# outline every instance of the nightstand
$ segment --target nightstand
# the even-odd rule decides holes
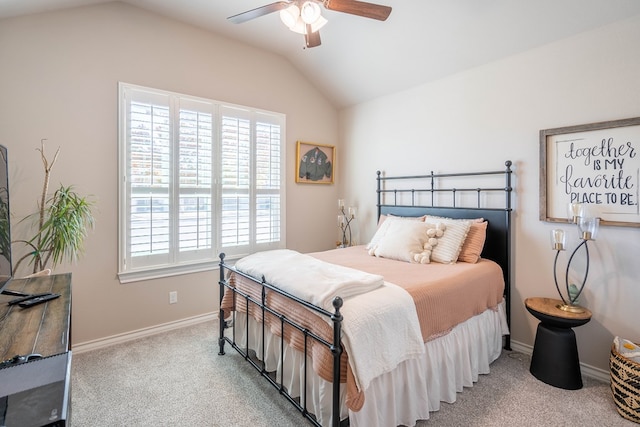
[[[561,300],[535,297],[525,299],[525,305],[528,311],[540,321],[537,330],[531,362],[530,371],[536,378],[550,385],[560,388],[571,390],[579,389],[583,387],[575,334],[572,328],[586,324],[590,320],[592,315],[590,311],[586,309],[580,313],[566,311],[559,308],[563,303]]]

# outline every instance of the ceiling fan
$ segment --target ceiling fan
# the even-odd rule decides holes
[[[288,26],[290,30],[304,35],[307,49],[321,45],[319,30],[327,21],[321,14],[320,5],[329,10],[346,13],[382,21],[386,20],[392,11],[392,7],[355,0],[282,0],[253,9],[228,17],[229,21],[238,24],[278,11],[283,22]]]

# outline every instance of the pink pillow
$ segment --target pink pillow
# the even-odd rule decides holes
[[[460,253],[458,257],[458,261],[470,263],[477,263],[480,258],[481,253],[483,249],[486,237],[486,232],[488,224],[485,220],[484,222],[472,222],[469,231],[461,249]]]

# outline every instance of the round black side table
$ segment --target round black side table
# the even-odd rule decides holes
[[[592,315],[590,311],[585,308],[583,312],[577,313],[560,309],[563,303],[560,299],[536,298],[526,298],[525,305],[528,311],[540,321],[537,329],[530,368],[530,372],[538,379],[548,384],[562,389],[573,390],[579,389],[583,387],[575,334],[572,328],[586,324],[590,320]]]

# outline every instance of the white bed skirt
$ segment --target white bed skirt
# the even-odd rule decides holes
[[[452,403],[456,401],[456,393],[478,381],[478,374],[489,374],[490,364],[500,356],[503,344],[503,335],[508,334],[508,330],[503,302],[497,311],[488,310],[455,327],[450,333],[426,343],[424,356],[404,362],[394,370],[374,379],[365,392],[365,402],[363,408],[358,412],[349,411],[344,403],[347,388],[341,387],[341,419],[350,418],[351,427],[385,427],[402,425],[414,426],[418,420],[429,419],[429,412],[439,410],[441,401]],[[285,344],[282,365],[280,365],[280,339],[267,331],[265,335],[265,348],[264,355],[266,370],[270,372],[276,371],[278,383],[282,375],[284,385],[292,397],[300,397],[301,403],[305,403],[301,391],[304,387],[304,355]],[[315,415],[320,424],[327,426],[331,424],[332,384],[315,375],[308,360],[307,367],[307,410]],[[250,318],[249,337],[249,346],[261,359],[263,354],[260,345],[262,325]],[[236,340],[239,347],[245,348],[245,315],[240,315],[235,318]],[[232,333],[229,327],[227,337]]]

